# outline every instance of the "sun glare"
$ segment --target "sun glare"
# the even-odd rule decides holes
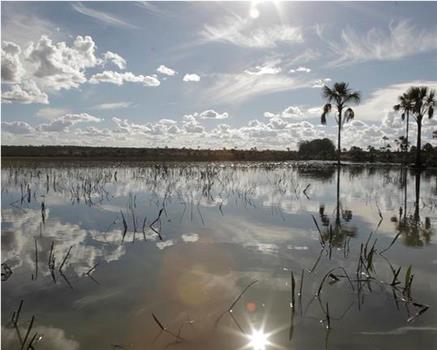
[[[253,330],[251,335],[248,336],[248,337],[250,341],[247,347],[253,350],[265,350],[267,345],[269,345],[268,336],[269,335],[265,333],[261,330]]]
[[[258,1],[252,1],[251,4],[250,8],[250,12],[249,13],[251,18],[255,19],[259,17],[260,13],[260,12],[257,7]]]

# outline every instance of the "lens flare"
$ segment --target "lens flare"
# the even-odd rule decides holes
[[[269,335],[263,332],[263,330],[254,330],[256,329],[252,330],[252,334],[248,335],[249,341],[250,341],[247,347],[250,349],[255,350],[265,350],[267,345],[271,344],[268,340]]]

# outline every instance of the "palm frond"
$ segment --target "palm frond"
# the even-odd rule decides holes
[[[322,97],[330,102],[334,99],[336,98],[336,92],[327,86],[325,84],[322,89]]]
[[[332,107],[330,103],[326,103],[328,104],[325,104],[323,108],[323,112],[321,116],[321,124],[325,125],[326,123],[326,117],[329,112],[330,112]]]
[[[345,122],[349,122],[349,121],[354,119],[354,110],[353,112],[352,108],[348,108],[345,112],[344,116],[344,120]]]
[[[428,115],[429,119],[432,119],[433,118],[434,110],[433,106],[431,106],[433,105],[429,106],[428,111]]]
[[[361,96],[360,92],[356,91],[352,91],[354,92],[349,92],[344,98],[344,102],[350,102],[356,104],[360,103],[361,97]]]

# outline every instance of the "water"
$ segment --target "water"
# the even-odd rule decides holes
[[[431,349],[437,347],[437,319],[436,174],[430,171],[417,175],[399,168],[350,166],[337,173],[335,168],[325,164],[257,163],[232,163],[170,165],[102,163],[2,163],[2,264],[2,273],[11,268],[12,274],[2,284],[2,349],[20,349],[19,335],[24,338],[31,319],[35,317],[26,343],[36,334],[33,345],[38,349],[255,349],[291,348],[296,349]],[[367,255],[374,244],[375,250],[370,262],[364,258],[361,270],[357,275],[360,247],[367,244]],[[24,299],[17,327],[11,325],[11,316]],[[408,265],[414,275],[411,287],[403,292]],[[396,288],[390,287],[393,277],[390,265],[395,270],[401,267]],[[292,308],[291,271],[295,280],[295,302]],[[319,297],[315,297],[324,276],[333,268],[338,268],[324,280]],[[244,289],[256,280],[233,306],[231,313],[227,311]],[[128,227],[125,233],[121,211]],[[300,291],[303,270],[304,274],[301,296]]]

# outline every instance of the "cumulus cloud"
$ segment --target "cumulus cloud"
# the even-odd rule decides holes
[[[191,133],[202,133],[206,130],[205,129],[202,125],[200,125],[198,121],[194,116],[190,115],[185,115],[183,118],[183,128],[186,132]]]
[[[275,25],[267,27],[258,27],[255,22],[250,19],[246,19],[236,16],[227,18],[223,22],[216,25],[205,25],[201,33],[204,39],[211,41],[218,41],[232,44],[238,46],[252,48],[272,48],[276,47],[280,44],[294,44],[303,42],[302,28],[285,25]]]
[[[30,134],[34,132],[34,128],[32,126],[25,122],[19,121],[15,121],[11,122],[2,122],[1,125],[2,132],[5,132],[13,134]]]
[[[127,64],[126,60],[122,57],[116,53],[109,51],[108,51],[102,55],[105,63],[111,63],[118,67],[120,69],[125,69]]]
[[[20,59],[21,48],[13,42],[3,41],[1,49],[1,74],[2,82],[19,82],[24,73],[24,69]]]
[[[160,65],[157,69],[157,72],[163,74],[163,75],[174,76],[176,73],[176,71],[164,65]]]
[[[121,73],[113,71],[103,71],[105,72],[95,74],[89,79],[89,83],[94,84],[105,83],[109,83],[118,85],[122,85],[126,82],[139,83],[149,87],[156,87],[160,85],[160,81],[154,76],[136,75],[130,72]]]
[[[183,81],[186,82],[196,82],[200,81],[200,76],[197,74],[193,73],[191,74],[185,74],[183,78]]]
[[[48,95],[40,90],[34,81],[30,80],[26,80],[19,84],[12,85],[10,89],[2,92],[2,103],[18,103],[29,104],[33,103],[48,104]]]
[[[305,116],[301,108],[297,106],[289,106],[281,112],[279,113],[265,112],[264,115],[267,118],[302,118]]]
[[[85,73],[85,69],[94,67],[102,62],[96,57],[96,46],[94,40],[89,36],[77,36],[70,48],[65,42],[52,43],[54,42],[46,36],[42,36],[39,41],[30,45],[26,51],[27,59],[35,65],[35,69],[33,74],[39,85],[50,89],[57,90],[75,88],[86,81]]]
[[[204,111],[199,114],[198,113],[198,118],[203,119],[227,119],[229,116],[227,112],[221,113],[221,114],[213,110],[208,110]]]
[[[39,40],[30,43],[24,51],[17,43],[6,41],[2,43],[2,82],[10,84],[9,89],[4,89],[2,93],[2,102],[7,103],[21,103],[25,104],[34,103],[48,104],[48,93],[65,89],[77,88],[87,81],[86,70],[110,63],[121,69],[126,69],[126,61],[116,53],[108,51],[100,57],[96,54],[97,48],[92,36],[77,36],[70,45],[63,41],[55,42],[46,35],[42,35]],[[143,81],[145,85],[152,86],[159,85],[156,77],[139,76],[133,77],[133,73],[122,73],[121,79],[113,76],[111,80],[130,80]],[[98,79],[98,74],[94,81]]]
[[[39,131],[48,132],[64,132],[68,130],[68,128],[78,123],[85,122],[100,122],[101,119],[93,116],[86,113],[82,113],[80,114],[66,114],[62,116],[55,119],[49,123],[44,123],[39,125],[38,128]]]

